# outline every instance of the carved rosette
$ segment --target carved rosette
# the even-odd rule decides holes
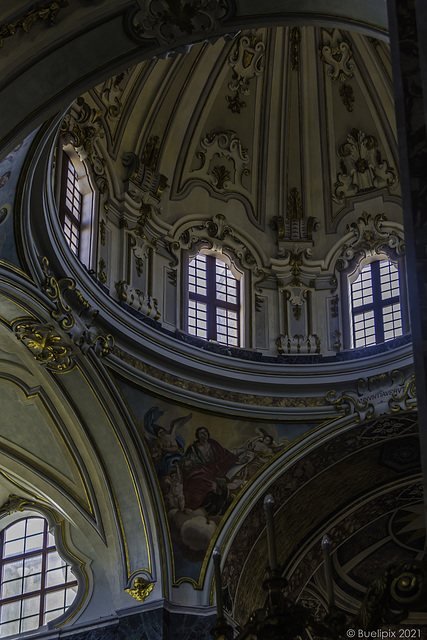
[[[389,253],[391,252],[397,257],[405,254],[405,246],[403,237],[403,233],[396,229],[395,226],[389,223],[385,214],[378,214],[374,217],[366,212],[363,213],[356,221],[347,226],[347,231],[352,233],[353,237],[343,245],[341,252],[336,263],[336,269],[339,271],[344,271],[350,267],[355,259],[358,259],[383,252]]]
[[[393,187],[397,182],[397,175],[395,171],[382,156],[378,146],[378,142],[374,136],[365,134],[357,129],[352,129],[347,138],[346,142],[339,147],[338,154],[340,158],[340,171],[337,175],[336,181],[333,187],[333,197],[335,201],[341,203],[347,198],[372,189],[379,189],[385,187]]]
[[[171,45],[187,42],[191,36],[191,41],[204,40],[221,30],[221,22],[233,12],[232,0],[142,0],[138,3],[140,8],[131,12],[127,19],[127,26],[130,34],[140,42],[156,39],[160,45]]]

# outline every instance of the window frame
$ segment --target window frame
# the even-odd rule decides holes
[[[59,139],[56,155],[56,198],[59,220],[66,244],[75,256],[89,269],[93,268],[95,262],[95,256],[97,220],[97,207],[98,199],[97,190],[94,188],[89,169],[80,158],[71,143],[64,146]],[[78,253],[74,252],[64,232],[65,215],[71,217],[72,215],[65,203],[68,167],[69,161],[77,176],[79,191],[81,195],[81,210],[79,224],[79,240]]]
[[[188,254],[188,258],[185,262],[186,266],[183,279],[184,290],[185,294],[183,298],[185,302],[183,306],[183,325],[186,332],[193,337],[203,340],[215,342],[226,347],[239,348],[243,348],[245,335],[244,326],[244,272],[238,269],[229,256],[223,253],[206,250],[202,249]],[[236,280],[236,290],[238,301],[235,305],[226,301],[217,300],[216,295],[214,300],[210,299],[210,295],[212,291],[216,292],[216,288],[215,265],[217,260],[225,264]],[[217,309],[229,309],[236,312],[237,318],[237,346],[218,340],[216,316]],[[207,276],[208,284],[206,296],[202,296],[196,293],[190,293],[189,288],[189,277],[190,262],[200,255],[204,255],[207,259]],[[207,319],[208,325],[206,338],[201,337],[189,332],[189,306],[190,300],[202,302],[207,305]]]
[[[41,518],[45,520],[47,533],[54,537],[54,545],[58,554],[69,567],[74,576],[76,584],[76,594],[72,603],[57,617],[34,629],[18,633],[36,633],[43,629],[51,629],[58,628],[64,625],[80,611],[89,591],[88,575],[85,569],[86,563],[71,552],[65,542],[65,521],[59,520],[51,509],[26,500],[17,496],[9,496],[9,498],[21,502],[17,508],[13,507],[0,515],[0,528],[1,538],[3,542],[4,530],[22,520],[33,518]],[[15,637],[19,634],[14,633],[3,636],[4,638]],[[48,591],[56,591],[53,589]]]
[[[352,296],[351,285],[357,278],[364,267],[374,262],[379,262],[386,260],[392,263],[398,269],[400,297],[399,295],[402,326],[402,335],[409,333],[410,329],[407,300],[407,291],[405,261],[404,256],[397,256],[390,253],[383,252],[379,254],[369,255],[357,255],[346,271],[342,272],[341,284],[343,345],[344,350],[350,350],[361,349],[374,346],[397,338],[391,338],[387,340],[377,341],[373,344],[366,347],[354,347],[353,319]],[[390,306],[390,299],[384,301],[384,306]],[[362,307],[356,309],[356,313],[360,311]]]

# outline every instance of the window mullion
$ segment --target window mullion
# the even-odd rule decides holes
[[[380,343],[384,341],[384,334],[383,311],[380,277],[380,261],[376,261],[371,264],[372,283],[374,307],[374,318],[375,328],[376,344]]]
[[[217,340],[216,321],[216,309],[217,305],[216,292],[216,284],[215,273],[216,259],[212,256],[207,256],[206,260],[207,274],[207,334],[208,340]]]

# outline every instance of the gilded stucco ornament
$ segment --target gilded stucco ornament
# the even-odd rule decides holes
[[[46,366],[47,369],[54,372],[65,372],[71,370],[73,366],[73,352],[71,346],[55,328],[52,324],[42,324],[33,319],[17,320],[11,327],[16,336],[30,351],[38,362]]]
[[[135,599],[143,603],[151,592],[154,586],[155,582],[149,582],[143,578],[139,577],[134,579],[133,587],[124,590]]]
[[[229,89],[235,95],[226,95],[226,99],[228,103],[228,108],[235,113],[239,113],[247,104],[239,99],[239,94],[245,96],[249,96],[251,92],[250,85],[250,81],[254,78],[262,74],[264,68],[265,46],[264,42],[257,38],[256,31],[242,34],[238,40],[235,48],[229,57],[228,63],[233,71],[232,79],[228,84]]]
[[[305,265],[308,265],[312,257],[312,251],[307,248],[302,248],[297,245],[293,245],[291,248],[283,250],[283,254],[281,254],[281,258],[283,258],[283,264],[280,269],[280,276],[278,280],[278,284],[279,288],[284,288],[285,286],[298,287],[314,287],[314,284],[311,273],[307,278],[308,274],[303,273]]]
[[[44,280],[41,284],[41,288],[52,304],[51,316],[67,334],[84,354],[91,348],[99,357],[104,356],[111,352],[115,342],[112,334],[104,334],[96,323],[99,311],[93,308],[76,287],[76,281],[68,277],[57,279],[53,273],[47,258],[43,257],[39,259]]]
[[[105,137],[105,132],[103,122],[103,114],[102,110],[93,108],[87,103],[83,97],[79,97],[72,105],[61,126],[61,136],[64,144],[71,144],[75,150],[82,162],[87,162],[90,166],[96,184],[99,191],[104,197],[104,209],[108,209],[108,198],[110,190],[109,182],[105,168],[105,161],[97,146],[100,140]]]
[[[5,22],[0,25],[0,48],[4,47],[4,39],[12,36],[21,29],[26,33],[29,33],[33,25],[37,22],[42,21],[46,24],[51,25],[55,23],[57,15],[61,8],[67,7],[69,3],[68,0],[50,0],[49,2],[43,3],[38,3],[31,9],[22,16],[11,22]]]
[[[299,27],[292,27],[289,34],[290,42],[290,50],[291,70],[295,71],[298,70],[299,65],[300,53],[301,31]]]
[[[359,420],[369,419],[388,413],[394,413],[411,409],[416,409],[416,394],[414,373],[407,378],[402,371],[396,370],[389,373],[385,373],[367,378],[359,378],[356,390],[345,391],[339,395],[332,389],[326,395],[326,401],[335,406],[338,411],[343,411],[345,415],[356,414]]]
[[[250,160],[247,149],[244,148],[240,139],[234,131],[229,130],[216,132],[207,135],[199,142],[202,150],[197,153],[197,157],[202,161],[201,167],[190,174],[192,178],[208,179],[209,184],[216,190],[221,191],[230,191],[246,192],[247,190],[242,181],[244,176],[249,175],[250,171],[248,167]],[[217,161],[221,159],[221,164]]]
[[[233,10],[233,3],[229,0],[138,0],[139,8],[132,10],[128,16],[127,23],[130,34],[139,41],[144,41],[156,39],[158,43],[163,45],[167,44],[178,45],[187,41],[190,35],[193,41],[206,39],[221,29],[221,23]]]
[[[353,54],[350,44],[346,41],[341,33],[337,28],[330,32],[322,28],[322,43],[318,51],[321,58],[325,65],[327,74],[331,80],[340,84],[339,93],[344,105],[349,112],[353,111],[355,98],[350,80],[353,77],[354,65],[351,61]]]
[[[347,137],[346,142],[339,147],[338,154],[340,161],[340,170],[337,175],[336,181],[333,187],[333,197],[335,201],[340,203],[350,197],[366,191],[387,187],[391,188],[397,184],[397,173],[382,156],[378,146],[378,141],[374,136],[365,134],[354,127]]]
[[[352,238],[346,241],[342,248],[339,256],[336,262],[336,269],[339,271],[345,271],[353,264],[353,260],[384,252],[388,254],[392,253],[396,258],[405,254],[405,246],[403,236],[403,232],[397,228],[395,224],[388,222],[387,216],[384,213],[375,215],[369,214],[365,211],[358,217],[357,221],[347,225],[347,231],[352,234]]]
[[[6,502],[0,507],[0,518],[5,515],[9,515],[13,513],[19,512],[23,512],[26,505],[31,505],[35,504],[35,503],[25,498],[20,497],[14,494],[10,494]]]
[[[313,232],[317,230],[319,226],[319,222],[317,218],[311,216],[307,218],[304,215],[301,197],[299,190],[295,186],[289,190],[288,194],[286,215],[277,215],[272,220],[272,227],[276,230],[280,256],[286,249],[286,243],[293,242],[313,242]]]

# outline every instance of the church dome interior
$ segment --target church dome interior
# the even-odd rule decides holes
[[[54,40],[66,26],[67,3],[46,4],[7,23],[12,30],[30,23],[35,42],[46,33],[37,21],[52,21],[40,64],[57,48],[61,57],[70,48],[69,85],[48,99],[34,90],[34,111],[17,128],[22,140],[6,136],[0,168],[0,338],[2,414],[0,436],[0,635],[66,636],[163,639],[302,638],[342,637],[348,626],[407,624],[421,639],[427,619],[424,592],[425,502],[416,389],[417,325],[409,311],[411,261],[403,201],[408,178],[399,147],[391,48],[384,17],[375,2],[364,20],[356,13],[338,18],[333,10],[317,17],[295,11],[274,20],[232,12],[228,2],[130,2],[108,53],[106,33],[118,15],[94,6],[86,27],[95,44],[84,76],[82,61],[71,64],[88,3],[80,0],[64,50]],[[373,594],[379,579],[403,568],[421,582],[420,594],[397,594],[398,576],[388,618]],[[288,631],[260,630],[277,602],[286,608]],[[3,24],[5,53],[16,37]]]

